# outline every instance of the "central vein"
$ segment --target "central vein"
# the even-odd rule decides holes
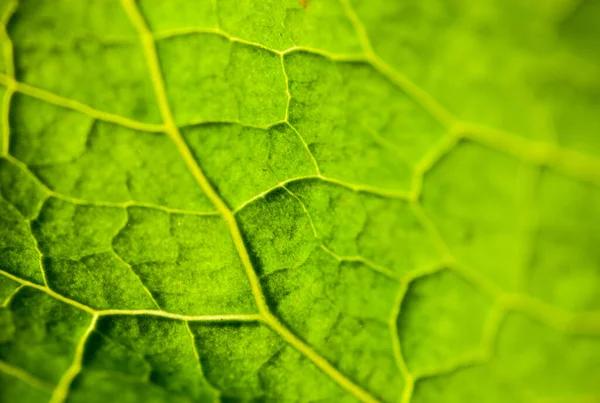
[[[265,323],[285,340],[304,355],[341,386],[359,399],[366,402],[376,402],[377,400],[367,392],[349,379],[325,359],[318,354],[307,344],[296,336],[279,321],[270,311],[261,288],[260,282],[251,261],[237,222],[232,212],[212,186],[196,161],[190,149],[181,134],[176,124],[169,104],[157,54],[154,39],[134,0],[121,0],[124,9],[140,36],[145,57],[161,114],[164,122],[166,132],[173,141],[188,168],[203,191],[212,202],[225,221],[228,227],[237,252],[248,277],[253,295],[260,315]]]

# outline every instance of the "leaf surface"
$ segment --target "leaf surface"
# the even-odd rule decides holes
[[[600,399],[600,232],[600,113],[599,6],[594,0],[555,0],[546,2],[430,0],[416,2],[373,0],[234,1],[148,0],[4,0],[0,2],[0,137],[0,402],[357,402],[592,402]]]

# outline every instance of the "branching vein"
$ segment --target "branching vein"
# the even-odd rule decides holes
[[[401,279],[396,301],[389,323],[396,361],[406,383],[401,402],[409,403],[416,378],[447,372],[491,357],[497,332],[506,312],[512,310],[526,314],[547,325],[568,333],[600,335],[600,312],[574,314],[549,305],[523,294],[507,293],[488,279],[457,261],[434,225],[424,212],[419,200],[424,174],[462,139],[474,141],[538,166],[552,166],[576,178],[600,185],[600,160],[548,143],[530,141],[509,133],[477,125],[461,122],[428,93],[379,57],[374,50],[366,29],[348,0],[340,0],[364,50],[364,54],[333,54],[316,49],[295,46],[284,50],[271,49],[261,44],[234,37],[219,28],[184,28],[153,35],[133,0],[122,0],[123,7],[139,35],[164,124],[148,124],[97,109],[85,104],[18,81],[15,76],[13,45],[6,31],[6,24],[16,6],[14,0],[0,20],[0,37],[4,45],[2,51],[7,64],[6,74],[0,74],[0,82],[6,89],[1,108],[3,138],[1,152],[10,160],[24,166],[9,155],[10,129],[9,120],[11,100],[15,92],[36,98],[50,104],[76,111],[87,116],[139,131],[166,133],[175,144],[182,158],[198,184],[216,208],[216,212],[194,212],[132,201],[118,203],[85,201],[60,194],[49,189],[35,178],[48,195],[71,203],[118,207],[136,206],[160,209],[171,213],[194,214],[220,214],[229,228],[235,247],[248,277],[259,314],[207,315],[197,316],[171,313],[160,310],[96,310],[55,292],[47,284],[40,256],[44,285],[39,285],[2,270],[1,274],[20,283],[3,305],[9,305],[11,299],[24,287],[36,288],[61,301],[91,314],[91,321],[77,346],[73,362],[52,393],[51,403],[64,402],[72,382],[81,370],[85,345],[100,316],[119,315],[151,315],[185,321],[193,341],[188,322],[199,321],[263,322],[270,327],[340,385],[360,400],[374,402],[375,398],[343,374],[285,326],[270,311],[235,217],[241,209],[278,188],[287,190],[286,185],[295,181],[316,179],[360,192],[366,192],[385,197],[409,200],[419,220],[443,255],[444,266],[416,270]],[[180,132],[169,105],[154,41],[185,34],[200,33],[221,35],[233,42],[254,46],[279,55],[285,80],[288,100],[283,121],[298,135],[315,166],[316,175],[288,179],[259,194],[231,210],[212,186]],[[406,93],[449,130],[449,134],[416,166],[411,191],[394,191],[349,183],[322,175],[319,165],[303,137],[289,121],[289,110],[292,97],[283,57],[293,52],[311,52],[333,60],[369,63],[373,68]],[[437,271],[446,266],[488,294],[495,302],[484,330],[482,350],[468,354],[445,366],[416,374],[410,372],[403,357],[396,323],[407,288],[414,279]],[[19,369],[0,361],[0,370],[24,381],[41,390],[52,391],[52,387]],[[360,261],[383,273],[396,276],[392,271],[358,256],[339,256],[322,244],[323,249],[338,259]],[[318,238],[315,226],[303,203],[299,200],[310,220],[314,234]],[[193,343],[196,359],[198,354]]]
[[[130,20],[139,33],[151,78],[167,133],[176,145],[183,159],[201,188],[224,218],[230,231],[233,241],[250,282],[252,291],[259,311],[265,322],[285,340],[306,356],[322,370],[343,387],[358,398],[364,401],[372,402],[377,401],[371,395],[346,377],[304,342],[283,326],[277,318],[270,312],[261,289],[260,283],[253,267],[236,220],[232,212],[214,189],[200,168],[175,123],[168,100],[153,37],[134,0],[122,0],[122,4]]]

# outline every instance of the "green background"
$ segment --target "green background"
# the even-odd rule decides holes
[[[0,0],[0,135],[0,402],[210,402],[214,401],[331,402],[523,402],[558,403],[600,402],[600,2],[595,0],[287,0],[168,0]]]

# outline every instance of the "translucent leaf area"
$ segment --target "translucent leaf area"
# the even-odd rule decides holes
[[[600,402],[600,2],[596,0],[136,0],[0,0],[0,403],[381,402],[414,403],[460,402],[589,403]]]

